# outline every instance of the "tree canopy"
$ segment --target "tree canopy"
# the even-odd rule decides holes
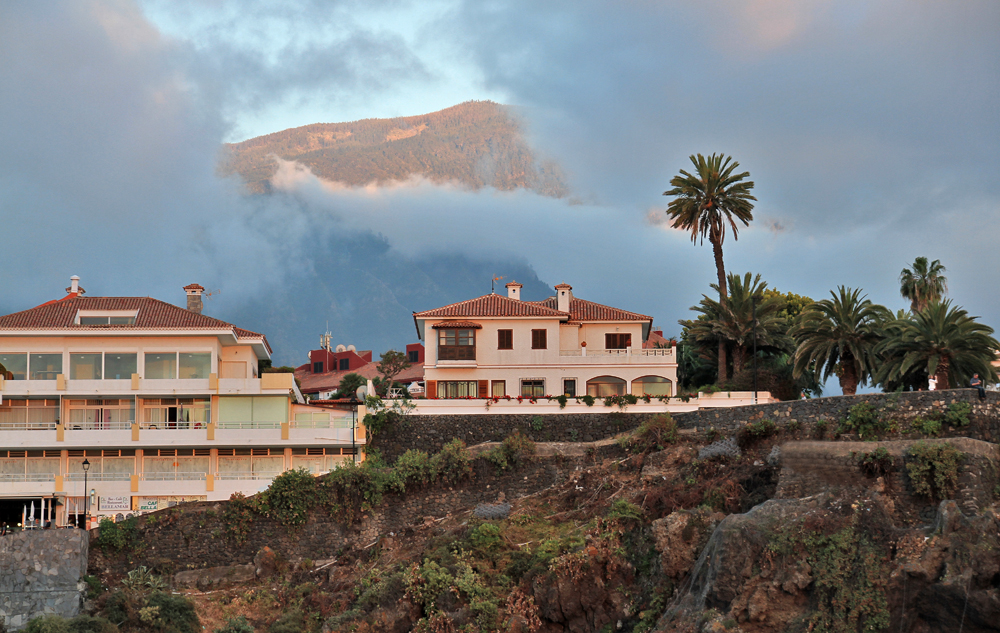
[[[920,312],[930,303],[940,301],[947,291],[947,280],[943,273],[947,270],[937,259],[928,264],[927,257],[916,257],[912,269],[906,267],[901,271],[899,279],[901,297],[911,300],[911,311],[915,313]]]

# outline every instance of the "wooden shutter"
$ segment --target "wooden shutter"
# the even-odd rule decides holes
[[[484,399],[489,397],[489,384],[487,380],[478,380],[478,397]]]
[[[428,399],[433,399],[437,397],[436,390],[436,381],[426,381],[425,386],[425,394]]]

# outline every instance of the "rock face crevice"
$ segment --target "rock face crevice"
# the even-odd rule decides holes
[[[73,617],[79,614],[82,600],[82,578],[87,570],[89,535],[86,531],[73,529],[27,531],[0,537],[0,622],[10,630],[22,629],[31,618],[46,614],[55,614],[66,617]]]

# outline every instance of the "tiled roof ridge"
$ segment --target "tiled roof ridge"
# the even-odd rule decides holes
[[[478,303],[487,304],[491,303],[498,304],[511,309],[512,312],[535,312],[531,314],[520,314],[511,316],[556,316],[561,317],[568,316],[568,314],[548,307],[539,302],[523,301],[502,296],[494,293],[420,312],[414,313],[414,318],[432,318],[488,316],[498,316],[487,312],[497,312],[497,310],[483,310],[483,314],[462,313],[463,308],[471,308],[475,309],[474,305]],[[487,306],[487,308],[495,308],[500,306]],[[524,311],[525,307],[532,308]]]
[[[569,313],[571,321],[652,321],[653,317],[574,297],[571,301]],[[548,307],[557,305],[557,297],[550,297],[541,302]]]

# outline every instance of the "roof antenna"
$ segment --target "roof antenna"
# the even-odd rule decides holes
[[[504,278],[503,276],[496,276],[492,278],[491,283],[491,294],[495,294],[495,282]]]

